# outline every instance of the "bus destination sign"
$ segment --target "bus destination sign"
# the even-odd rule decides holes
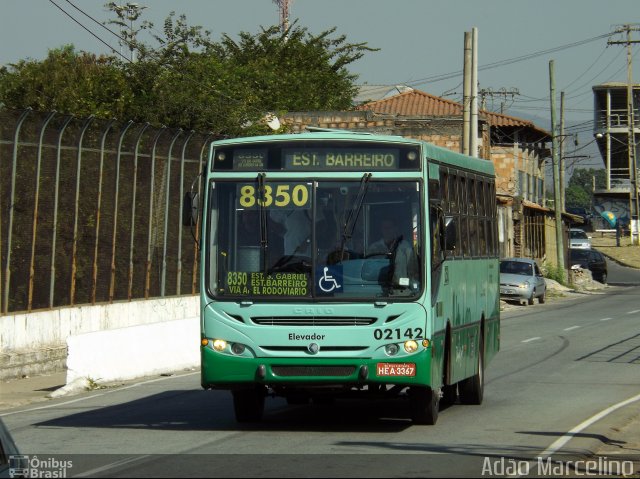
[[[285,161],[285,170],[316,170],[320,169],[341,170],[367,170],[390,171],[398,169],[399,161],[399,150],[391,148],[289,148],[282,150]]]
[[[233,166],[234,170],[261,170],[266,168],[267,164],[267,149],[235,149],[233,156]]]
[[[419,171],[421,167],[421,154],[419,145],[387,142],[343,141],[262,141],[254,144],[226,145],[213,149],[212,170],[256,172],[265,171],[408,171]]]

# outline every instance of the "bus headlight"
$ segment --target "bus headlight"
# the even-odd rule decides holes
[[[389,344],[385,346],[385,352],[388,356],[392,356],[396,355],[399,351],[399,347],[398,345],[394,343],[395,344]]]
[[[231,347],[233,354],[237,355],[241,355],[245,352],[246,346],[242,344],[238,343],[233,343]]]
[[[404,348],[407,353],[412,353],[416,352],[418,348],[418,344],[417,342],[413,340],[409,340],[404,343]]]
[[[213,342],[213,349],[218,352],[221,352],[225,350],[227,346],[227,342],[223,340],[219,339],[215,339]]]

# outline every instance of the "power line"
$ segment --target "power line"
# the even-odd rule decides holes
[[[574,79],[573,81],[561,88],[561,91],[565,91],[566,92],[568,88],[569,87],[575,83],[586,74],[589,70],[595,66],[605,53],[608,49],[608,45],[606,45],[600,54],[588,68]]]
[[[572,48],[605,38],[610,37],[612,33],[608,33],[597,36],[548,49],[530,53],[519,56],[490,63],[479,67],[478,70],[482,71],[499,67],[535,58],[540,56],[570,48]],[[457,77],[463,74],[462,70],[458,70],[458,71],[435,75],[412,81],[406,82],[407,85],[418,85],[428,83],[433,83]]]
[[[129,61],[129,60],[112,47],[105,41],[98,36],[84,25],[72,16],[53,0],[49,0],[50,4],[51,3],[64,13],[67,16],[94,37],[112,51],[126,60]]]
[[[88,28],[70,14],[53,0],[48,0],[68,17],[90,34],[97,39],[113,52],[124,59],[129,63],[132,63],[131,59],[127,58]],[[248,103],[230,96],[218,90],[211,85],[208,85],[208,88],[222,99],[241,105],[245,106],[247,112],[251,112],[258,115],[262,115],[266,112],[263,110],[259,110]],[[76,9],[96,23],[129,45],[131,49],[140,50],[135,44],[126,40],[95,19],[68,0],[65,0]],[[186,81],[203,86],[190,76],[181,75]],[[203,104],[199,107],[202,111],[209,110]]]
[[[110,29],[105,25],[94,18],[69,0],[64,0],[68,3],[74,8],[87,17],[107,31],[112,34],[125,43],[129,44],[131,43],[117,33]]]

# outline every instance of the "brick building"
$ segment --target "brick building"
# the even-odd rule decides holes
[[[543,161],[551,156],[547,144],[551,139],[550,133],[538,127],[530,121],[506,115],[480,110],[478,130],[478,157],[492,161],[496,169],[496,189],[500,222],[499,236],[502,256],[525,256],[555,262],[555,255],[546,253],[555,237],[551,211],[544,206],[545,174]],[[461,151],[462,104],[417,90],[405,87],[396,94],[386,92],[382,99],[363,102],[355,111],[343,112],[293,112],[286,115],[284,121],[291,130],[299,131],[308,126],[366,131],[381,134],[397,135],[419,139],[456,151]]]

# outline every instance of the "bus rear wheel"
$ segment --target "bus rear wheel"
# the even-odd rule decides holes
[[[417,424],[428,425],[435,425],[438,418],[440,395],[440,391],[427,387],[422,387],[417,386],[409,388],[409,396],[412,418],[413,422]]]
[[[232,392],[233,396],[234,409],[237,422],[259,422],[262,418],[263,415],[266,392],[264,388],[260,387],[252,389],[247,389],[235,390]]]
[[[459,383],[459,396],[461,404],[475,405],[481,405],[483,400],[484,380],[484,366],[483,359],[484,351],[482,334],[480,337],[478,352],[478,372],[473,376],[464,380]]]

